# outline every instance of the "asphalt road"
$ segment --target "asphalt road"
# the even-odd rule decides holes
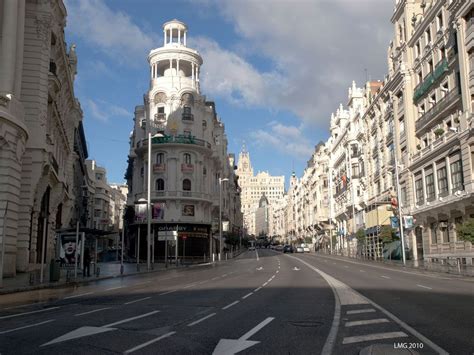
[[[0,296],[0,354],[110,354],[115,353],[156,354],[354,354],[371,345],[384,344],[391,349],[412,346],[420,354],[450,353],[455,354],[473,354],[474,348],[471,333],[473,326],[473,282],[439,276],[407,273],[310,254],[286,255],[269,250],[259,250],[245,253],[235,259],[218,264],[101,281],[77,288],[44,290]]]

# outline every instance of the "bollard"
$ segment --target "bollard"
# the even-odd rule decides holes
[[[123,263],[120,267],[120,274],[123,275],[124,271],[124,267]]]

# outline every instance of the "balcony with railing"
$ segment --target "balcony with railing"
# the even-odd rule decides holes
[[[194,165],[192,164],[182,163],[181,166],[181,171],[185,173],[193,173],[194,171]]]
[[[457,138],[458,138],[458,132],[448,131],[440,136],[435,140],[412,155],[412,162],[415,163],[420,159],[429,155],[435,152],[439,152],[439,149],[446,144],[451,142]]]
[[[154,119],[157,121],[166,121],[166,113],[157,113],[154,115]]]
[[[437,115],[442,113],[446,109],[459,99],[460,99],[460,95],[457,87],[448,93],[442,98],[431,108],[426,112],[416,121],[415,126],[417,132],[424,128],[433,120],[434,120]]]
[[[166,164],[162,163],[163,164],[153,164],[153,171],[154,173],[158,173],[165,172],[166,170]]]
[[[212,202],[212,195],[208,193],[192,191],[178,191],[158,190],[154,190],[156,191],[151,191],[151,195],[153,199],[182,199],[203,200],[208,202]],[[135,194],[135,200],[138,201],[142,198],[146,199],[147,195],[144,191],[144,193],[139,193]]]
[[[171,136],[165,135],[158,137],[152,137],[152,145],[165,145],[169,144],[172,145],[177,144],[194,145],[206,148],[208,149],[212,149],[212,145],[207,141],[200,139],[194,137],[196,136],[185,135],[181,135]],[[148,141],[145,137],[141,142],[141,146],[137,144],[137,148],[140,146],[144,147],[148,147]]]
[[[428,92],[432,86],[439,78],[443,76],[444,73],[448,71],[448,60],[445,58],[439,63],[431,73],[426,76],[422,82],[415,87],[413,98],[414,103],[416,104],[422,96]]]

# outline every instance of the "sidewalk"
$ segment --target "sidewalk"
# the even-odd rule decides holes
[[[473,278],[474,276],[474,266],[470,265],[442,265],[424,262],[423,260],[413,261],[415,260],[407,260],[405,265],[403,265],[402,261],[394,260],[375,260],[365,259],[336,254],[330,254],[323,252],[316,252],[315,255],[322,255],[335,258],[339,258],[343,260],[351,260],[374,265],[382,265],[386,267],[391,267],[401,269],[409,269],[424,273],[447,274],[453,277],[458,278],[464,277]]]
[[[128,276],[169,270],[171,269],[184,268],[191,265],[179,265],[177,268],[175,263],[170,263],[167,269],[164,263],[156,263],[152,266],[152,270],[147,271],[147,265],[143,263],[140,264],[140,271],[137,271],[137,263],[124,263],[124,270],[122,275],[120,272],[121,266],[119,262],[98,263],[100,271],[98,275],[94,273],[95,269],[93,263],[90,268],[90,277],[83,277],[82,270],[78,270],[77,277],[75,279],[74,269],[68,270],[62,269],[59,281],[55,282],[50,282],[50,278],[49,267],[45,267],[44,282],[40,284],[40,270],[24,273],[19,273],[13,278],[3,278],[3,287],[0,288],[0,295],[5,294],[41,289],[67,287],[74,286],[111,278]]]

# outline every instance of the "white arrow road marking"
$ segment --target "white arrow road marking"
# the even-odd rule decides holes
[[[20,316],[25,315],[37,313],[43,312],[51,310],[61,308],[58,306],[56,307],[52,307],[44,309],[33,311],[16,314],[12,315],[4,316],[0,317],[0,319],[6,319]]]
[[[256,270],[260,270],[259,271],[264,269],[262,268],[264,267],[259,266],[261,267],[256,268]]]
[[[117,325],[134,320],[152,315],[157,313],[161,311],[153,311],[151,312],[119,321],[105,325],[101,327],[87,326],[81,327],[75,330],[61,336],[51,341],[41,345],[41,347],[70,340],[101,333],[116,330],[116,328],[111,328],[116,325]]]
[[[214,350],[212,355],[222,355],[235,354],[261,342],[258,341],[250,341],[246,339],[248,339],[276,318],[269,317],[263,321],[259,324],[246,333],[238,339],[221,339]]]
[[[299,271],[300,269],[299,268],[295,266],[293,269],[295,271]]]

